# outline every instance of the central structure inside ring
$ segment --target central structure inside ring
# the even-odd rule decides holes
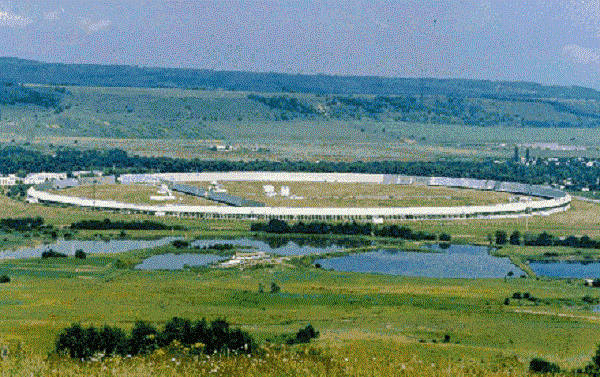
[[[571,196],[561,190],[544,186],[510,182],[464,178],[430,177],[395,175],[346,173],[263,172],[204,172],[193,173],[124,174],[117,178],[121,184],[166,184],[170,189],[192,195],[206,195],[206,191],[185,183],[190,182],[236,181],[241,182],[302,182],[308,184],[316,184],[320,182],[340,183],[400,185],[443,186],[477,190],[503,192],[540,198],[540,200],[524,201],[490,205],[480,205],[445,207],[312,207],[264,206],[255,201],[243,200],[236,202],[234,195],[229,206],[200,206],[171,204],[163,205],[148,205],[120,202],[112,200],[99,200],[62,195],[41,190],[34,186],[28,190],[28,200],[44,203],[57,203],[127,213],[140,213],[161,216],[173,216],[212,219],[237,219],[266,220],[273,219],[305,221],[317,220],[322,221],[392,221],[411,220],[508,218],[535,215],[545,215],[569,209]],[[230,200],[224,196],[216,195],[214,199]]]

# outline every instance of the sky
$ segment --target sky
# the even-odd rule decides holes
[[[48,62],[109,64],[304,74],[361,75],[393,77],[422,77],[528,81],[551,85],[576,85],[600,89],[600,0],[357,0],[351,1],[192,0],[188,1],[62,1],[42,2],[0,1],[0,55]]]

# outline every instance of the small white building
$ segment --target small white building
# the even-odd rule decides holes
[[[280,195],[284,197],[286,197],[290,196],[290,190],[289,186],[282,186],[280,190]]]
[[[17,183],[19,179],[14,175],[10,175],[8,176],[1,176],[0,179],[0,186],[9,186],[17,184]]]
[[[67,179],[67,173],[49,173],[43,172],[41,173],[36,173],[28,174],[23,181],[26,184],[41,184],[47,181],[52,180],[63,180]]]

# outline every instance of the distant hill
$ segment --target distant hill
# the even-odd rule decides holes
[[[482,80],[446,79],[392,78],[358,76],[298,75],[275,73],[231,72],[200,69],[180,69],[111,65],[47,63],[8,57],[0,58],[0,82],[27,83],[59,85],[167,88],[203,89],[209,90],[220,89],[236,91],[269,92],[292,92],[341,95],[362,94],[393,96],[435,95],[467,97],[508,98],[518,98],[600,99],[600,92],[592,89],[577,87],[546,86],[534,83],[522,82],[500,82]]]
[[[434,131],[448,125],[501,129],[530,128],[600,128],[600,92],[588,88],[548,86],[521,82],[500,82],[451,79],[447,80],[310,75],[291,75],[271,73],[225,72],[203,70],[44,63],[13,58],[0,58],[0,133],[50,136],[226,140],[231,143],[243,142],[268,144],[278,141],[285,144],[318,140],[362,140],[372,142],[398,142],[426,139],[411,130],[409,125],[426,125]]]

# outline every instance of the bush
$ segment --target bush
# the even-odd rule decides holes
[[[271,283],[271,288],[270,293],[278,293],[280,291],[280,287],[274,282]]]
[[[176,248],[180,249],[183,248],[188,248],[189,246],[189,242],[182,240],[174,240],[173,242],[172,240],[172,245]]]
[[[48,250],[43,252],[42,253],[41,257],[42,259],[53,258],[65,258],[68,256],[67,255],[63,253],[57,252],[51,249]]]
[[[131,332],[131,336],[129,342],[129,352],[133,355],[150,353],[158,348],[157,330],[151,325],[142,321],[137,321]]]
[[[9,283],[11,281],[10,277],[9,277],[6,275],[1,275],[0,278],[0,283]]]
[[[86,259],[86,254],[83,250],[79,249],[77,251],[76,249],[74,256],[78,259]]]
[[[439,241],[446,242],[450,242],[451,240],[451,236],[445,233],[443,233],[439,235]]]
[[[137,321],[129,336],[120,328],[104,326],[100,331],[93,327],[83,328],[78,324],[74,324],[62,331],[57,338],[55,349],[57,353],[68,355],[73,358],[88,359],[98,353],[102,353],[106,356],[130,354],[134,355],[150,353],[160,347],[165,347],[176,341],[185,347],[189,347],[197,343],[203,343],[205,348],[196,348],[191,351],[195,353],[202,352],[209,354],[227,352],[250,354],[256,347],[254,340],[249,334],[239,329],[231,330],[227,321],[223,319],[218,319],[207,325],[206,320],[193,322],[187,319],[175,317],[165,324],[164,330],[160,332],[152,325],[142,321]]]
[[[560,372],[560,367],[556,364],[552,363],[540,358],[535,358],[530,361],[529,370],[535,373],[556,373]]]
[[[288,338],[287,343],[291,345],[294,344],[305,343],[309,343],[311,339],[319,337],[319,332],[315,330],[313,326],[310,324],[305,327],[306,328],[301,329],[296,333],[295,338]]]

